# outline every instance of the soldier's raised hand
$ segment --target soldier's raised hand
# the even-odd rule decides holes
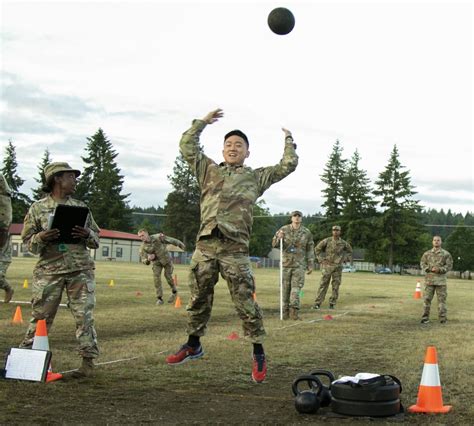
[[[212,111],[207,114],[202,120],[206,122],[207,124],[211,124],[215,122],[220,118],[222,118],[224,114],[222,109],[218,108],[218,109]]]

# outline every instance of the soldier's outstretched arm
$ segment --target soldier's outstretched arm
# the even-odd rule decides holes
[[[296,169],[298,162],[298,156],[296,153],[296,145],[294,142],[291,132],[287,128],[282,128],[285,136],[285,142],[283,156],[278,165],[256,169],[259,174],[259,187],[260,195],[273,184],[283,179]]]

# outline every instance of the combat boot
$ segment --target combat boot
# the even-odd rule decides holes
[[[176,301],[177,295],[177,291],[176,291],[172,293],[169,298],[167,302],[170,304],[174,303]]]
[[[294,308],[290,308],[289,312],[289,316],[291,320],[301,320],[301,317],[300,319],[298,309]]]
[[[5,303],[9,303],[13,297],[14,291],[11,287],[5,290],[4,304]]]
[[[94,373],[94,369],[95,367],[93,362],[93,358],[84,357],[82,360],[82,364],[80,368],[72,373],[72,377],[77,378],[84,378],[93,377]]]

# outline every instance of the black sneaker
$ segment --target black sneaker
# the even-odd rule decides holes
[[[420,322],[421,324],[425,324],[429,323],[429,319],[427,318],[422,318]]]
[[[329,307],[329,309],[333,309],[331,310],[335,309],[335,305],[334,304],[330,304]]]
[[[440,322],[442,324],[446,324],[447,323],[447,319],[441,319]]]

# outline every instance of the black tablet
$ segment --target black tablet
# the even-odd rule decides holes
[[[68,244],[78,244],[80,240],[79,238],[74,238],[71,234],[71,232],[75,226],[85,227],[90,208],[79,206],[74,206],[59,204],[55,209],[53,218],[50,229],[58,229],[60,232],[60,236],[57,242]]]

